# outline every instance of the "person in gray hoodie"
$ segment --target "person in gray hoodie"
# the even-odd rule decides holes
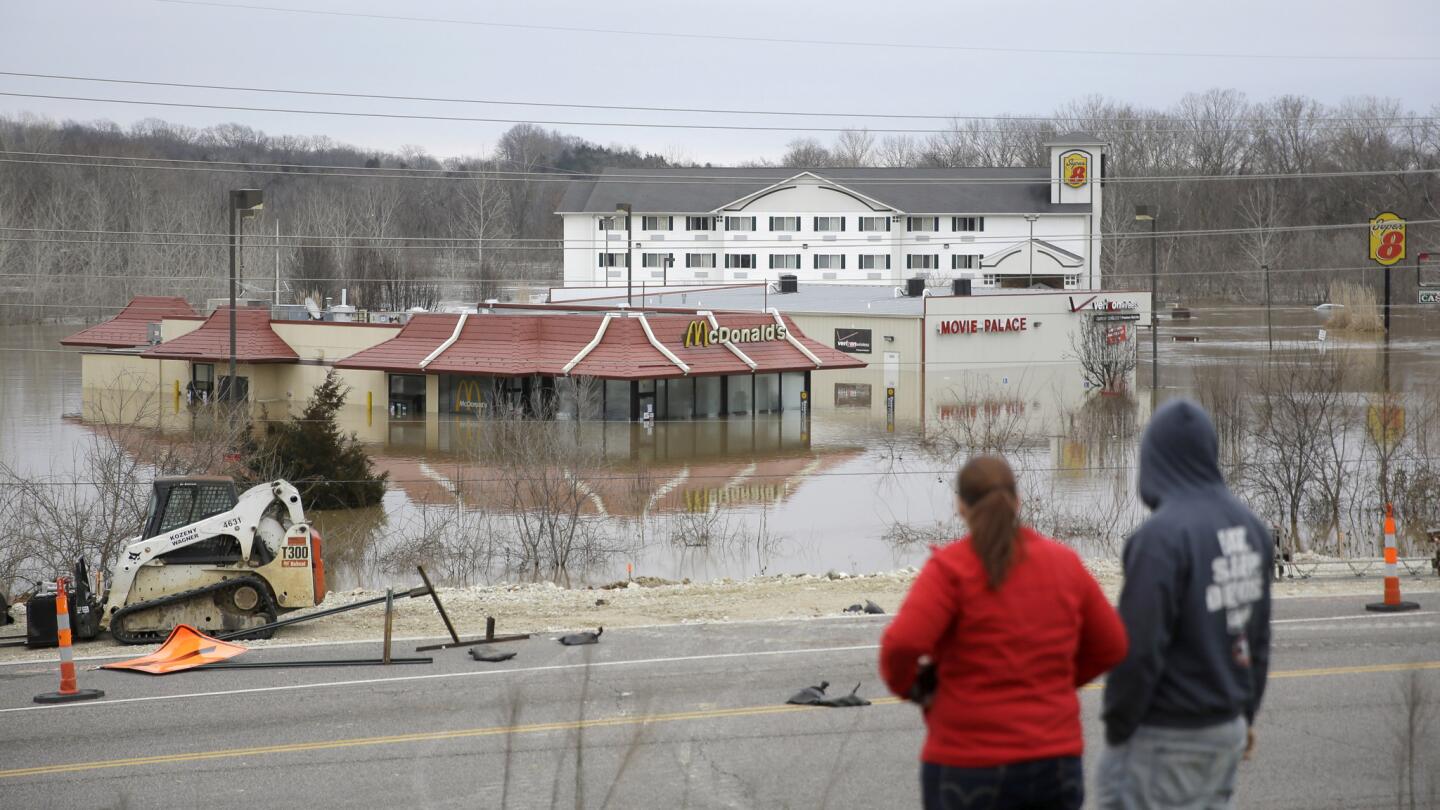
[[[1102,755],[1096,787],[1101,808],[1222,808],[1234,806],[1234,787],[1239,764],[1253,746],[1253,724],[1265,690],[1270,653],[1270,576],[1274,547],[1267,526],[1229,491],[1219,468],[1217,435],[1207,413],[1193,402],[1178,399],[1156,410],[1142,440],[1138,481],[1139,495],[1153,513],[1127,540],[1123,555],[1125,579],[1118,608],[1131,640],[1127,657],[1106,679],[1103,714],[1107,747]]]

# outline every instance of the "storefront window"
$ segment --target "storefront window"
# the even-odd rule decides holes
[[[731,416],[750,414],[754,408],[753,395],[753,375],[735,375],[728,378],[728,411]]]
[[[666,380],[667,403],[666,418],[672,420],[687,420],[692,418],[695,398],[695,379],[686,378]]]
[[[722,378],[714,376],[694,378],[695,390],[694,414],[696,418],[711,418],[718,417],[721,411],[721,401]]]
[[[424,375],[412,375],[392,374],[389,378],[389,405],[391,417],[410,417],[423,416],[425,412],[425,402],[426,380]]]
[[[779,375],[774,373],[768,374],[755,374],[754,379],[755,395],[754,393],[755,409],[756,413],[768,413],[778,411],[780,406]]]
[[[561,378],[556,381],[556,405],[554,415],[557,420],[574,420],[578,418],[579,412],[576,380],[569,378]]]
[[[786,411],[798,410],[802,403],[801,395],[805,388],[805,372],[783,372],[781,376],[781,408]]]
[[[626,380],[605,380],[605,391],[604,419],[614,421],[627,421],[631,419],[631,383]]]

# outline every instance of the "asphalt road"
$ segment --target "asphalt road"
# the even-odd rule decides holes
[[[27,663],[0,666],[0,807],[13,808],[535,807],[661,807],[868,808],[919,807],[916,770],[923,729],[915,709],[886,698],[875,674],[876,643],[886,617],[612,630],[596,646],[564,648],[548,636],[497,646],[519,654],[506,664],[479,663],[462,651],[438,652],[432,665],[198,672],[159,677],[89,669],[99,662],[82,662],[81,685],[107,691],[102,701],[40,708],[30,698],[56,687],[55,667]],[[1277,600],[1274,678],[1257,730],[1260,749],[1242,773],[1241,806],[1273,808],[1393,808],[1408,749],[1405,689],[1413,682],[1428,698],[1429,729],[1413,735],[1422,807],[1440,804],[1440,595],[1421,595],[1422,613],[1369,615],[1356,597]],[[822,679],[878,701],[865,709],[814,709],[783,706],[789,693]],[[377,655],[378,643],[253,650],[243,660],[293,660]],[[1101,744],[1098,689],[1082,692],[1091,767]]]

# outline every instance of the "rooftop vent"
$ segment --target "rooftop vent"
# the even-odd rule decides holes
[[[798,276],[794,274],[781,274],[779,277],[779,293],[798,293]]]
[[[906,295],[909,297],[924,297],[926,286],[926,280],[922,277],[915,277],[906,280]]]

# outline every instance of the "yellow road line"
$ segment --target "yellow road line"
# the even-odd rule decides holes
[[[427,732],[335,740],[327,740],[200,752],[192,752],[0,770],[0,779],[62,774],[116,768],[178,763],[251,756],[474,738],[513,734],[525,734],[584,729],[631,726],[697,720],[750,717],[814,711],[814,706],[772,705],[692,711],[629,717],[615,717]],[[1428,670],[1440,670],[1440,661],[1302,669],[1271,672],[1272,678],[1297,678]],[[899,698],[885,697],[872,701],[876,705],[894,705],[902,702]],[[1084,688],[1099,689],[1102,685],[1093,683]]]

